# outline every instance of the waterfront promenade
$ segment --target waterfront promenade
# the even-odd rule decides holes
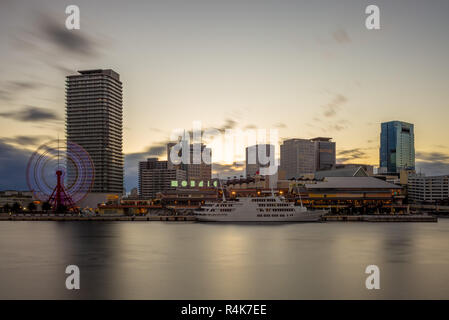
[[[0,214],[0,221],[171,221],[176,222],[188,221],[192,222],[196,221],[196,217],[189,215],[104,215],[89,215],[67,214],[4,214]],[[374,214],[372,215],[327,215],[322,217],[322,221],[339,222],[438,222],[438,217],[434,215],[424,214],[399,214],[381,215]]]

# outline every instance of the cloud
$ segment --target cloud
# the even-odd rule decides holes
[[[439,152],[419,152],[419,150],[416,154],[416,159],[420,160],[423,162],[438,162],[449,163],[449,154],[447,154]]]
[[[428,175],[445,175],[449,174],[449,154],[440,152],[425,152],[417,151],[416,154],[416,164],[415,162],[416,171],[424,173]]]
[[[341,106],[342,105],[348,101],[348,100],[345,96],[341,94],[337,94],[329,103],[324,106],[323,105],[324,110],[323,113],[325,117],[332,117],[336,115],[338,110]]]
[[[40,122],[52,120],[59,120],[61,119],[53,110],[37,107],[27,106],[22,109],[17,111],[6,112],[0,113],[0,117],[8,118],[19,121],[30,122]]]
[[[341,28],[338,29],[332,33],[332,35],[335,41],[339,44],[346,44],[351,42],[351,39],[345,29]]]
[[[416,169],[417,172],[421,172],[426,174],[427,175],[431,176],[436,175],[434,176],[443,175],[448,175],[449,173],[449,163],[437,162],[429,162],[417,161],[415,165]]]
[[[286,124],[284,123],[283,123],[279,122],[281,123],[277,123],[276,122],[275,127],[281,129],[283,128],[287,128]]]
[[[340,163],[344,163],[344,162],[357,160],[364,159],[367,157],[367,153],[361,149],[359,148],[354,148],[356,149],[351,149],[339,151],[337,161]]]
[[[332,125],[332,128],[336,131],[340,131],[344,129],[345,127],[341,125],[337,124],[333,124],[335,125]]]
[[[28,160],[31,155],[30,151],[19,148],[14,147],[4,142],[3,139],[0,139],[0,190],[10,189],[17,190],[27,190],[28,188],[26,182],[26,171]]]
[[[227,164],[213,163],[212,166],[212,172],[214,177],[217,177],[224,178],[237,176],[244,175],[245,165],[241,163],[234,162],[233,164]]]
[[[100,37],[96,37],[90,32],[86,32],[87,27],[77,30],[68,30],[65,26],[64,20],[55,19],[56,14],[50,14],[51,8],[43,8],[33,12],[34,20],[30,22],[31,27],[24,29],[17,29],[18,31],[9,35],[13,45],[18,51],[32,54],[32,61],[43,63],[65,75],[73,73],[73,65],[77,65],[88,62],[93,58],[97,58],[102,54],[102,50],[105,46],[104,36]]]
[[[6,101],[10,101],[13,100],[15,95],[19,93],[23,93],[25,91],[41,88],[45,85],[44,84],[32,81],[16,80],[14,81],[7,81],[2,84],[2,89],[0,89],[0,100]]]
[[[96,49],[96,42],[80,30],[68,30],[63,23],[61,23],[52,18],[47,15],[42,15],[39,24],[40,28],[40,34],[63,51],[67,53],[85,56],[94,56],[97,54]]]
[[[125,180],[124,182],[126,190],[128,191],[137,186],[138,182],[138,163],[152,157],[158,157],[164,155],[166,151],[166,146],[169,141],[162,141],[164,142],[159,142],[148,147],[142,152],[140,152],[125,154],[125,162],[124,166],[125,174]]]
[[[21,135],[13,137],[3,138],[2,139],[3,141],[9,144],[15,144],[23,146],[34,146],[39,144],[43,141],[45,140],[49,140],[53,139],[49,136],[42,135],[36,136],[19,136]]]
[[[257,129],[257,126],[252,124],[248,125],[244,127],[245,131],[247,129]]]

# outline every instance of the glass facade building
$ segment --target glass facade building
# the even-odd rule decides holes
[[[409,123],[398,121],[389,121],[381,124],[380,144],[380,168],[384,171],[392,173],[399,173],[402,169],[415,170],[415,159],[414,136],[414,125]]]

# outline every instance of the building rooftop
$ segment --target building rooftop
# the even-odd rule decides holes
[[[398,189],[402,187],[373,177],[326,177],[325,181],[314,184],[306,185],[306,189]]]
[[[353,167],[341,168],[329,170],[317,171],[315,174],[315,179],[319,180],[324,178],[327,177],[347,177],[364,176],[368,176],[368,175],[364,169],[360,166],[356,167]]]
[[[116,72],[111,69],[93,69],[89,70],[79,70],[78,73],[82,75],[93,74],[102,74],[107,75],[117,80],[120,80],[120,75]],[[71,75],[68,77],[73,77],[78,75]]]
[[[332,140],[332,138],[326,137],[318,137],[310,139],[312,141],[323,141],[328,142]]]

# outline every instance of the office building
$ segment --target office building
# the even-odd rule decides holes
[[[381,124],[380,143],[380,167],[379,172],[398,173],[402,170],[414,170],[415,168],[414,128],[414,125],[409,123],[398,121],[389,121]]]
[[[422,174],[410,174],[407,179],[407,184],[408,198],[413,202],[434,202],[449,201],[449,175],[439,176],[426,176]]]
[[[187,179],[186,171],[177,168],[169,169],[168,166],[168,161],[160,161],[156,158],[149,158],[147,161],[139,162],[139,197],[144,198],[156,198],[157,193],[176,189],[176,185],[181,185],[181,182]],[[173,183],[175,181],[178,183]]]
[[[313,174],[316,170],[317,161],[316,156],[315,143],[309,139],[289,139],[284,141],[280,148],[280,170],[282,170],[285,175],[285,179],[299,178],[306,174]]]
[[[310,140],[314,143],[315,152],[315,156],[316,166],[315,164],[316,171],[325,170],[330,170],[335,166],[336,162],[336,143],[331,141],[332,138],[317,137]]]
[[[110,69],[106,70],[93,70],[79,71],[78,75],[68,75],[66,81],[66,130],[67,140],[79,144],[88,152],[94,165],[95,173],[95,178],[91,192],[105,194],[123,194],[123,168],[124,162],[122,150],[122,85],[119,74]],[[68,177],[73,179],[73,174],[69,167]]]

